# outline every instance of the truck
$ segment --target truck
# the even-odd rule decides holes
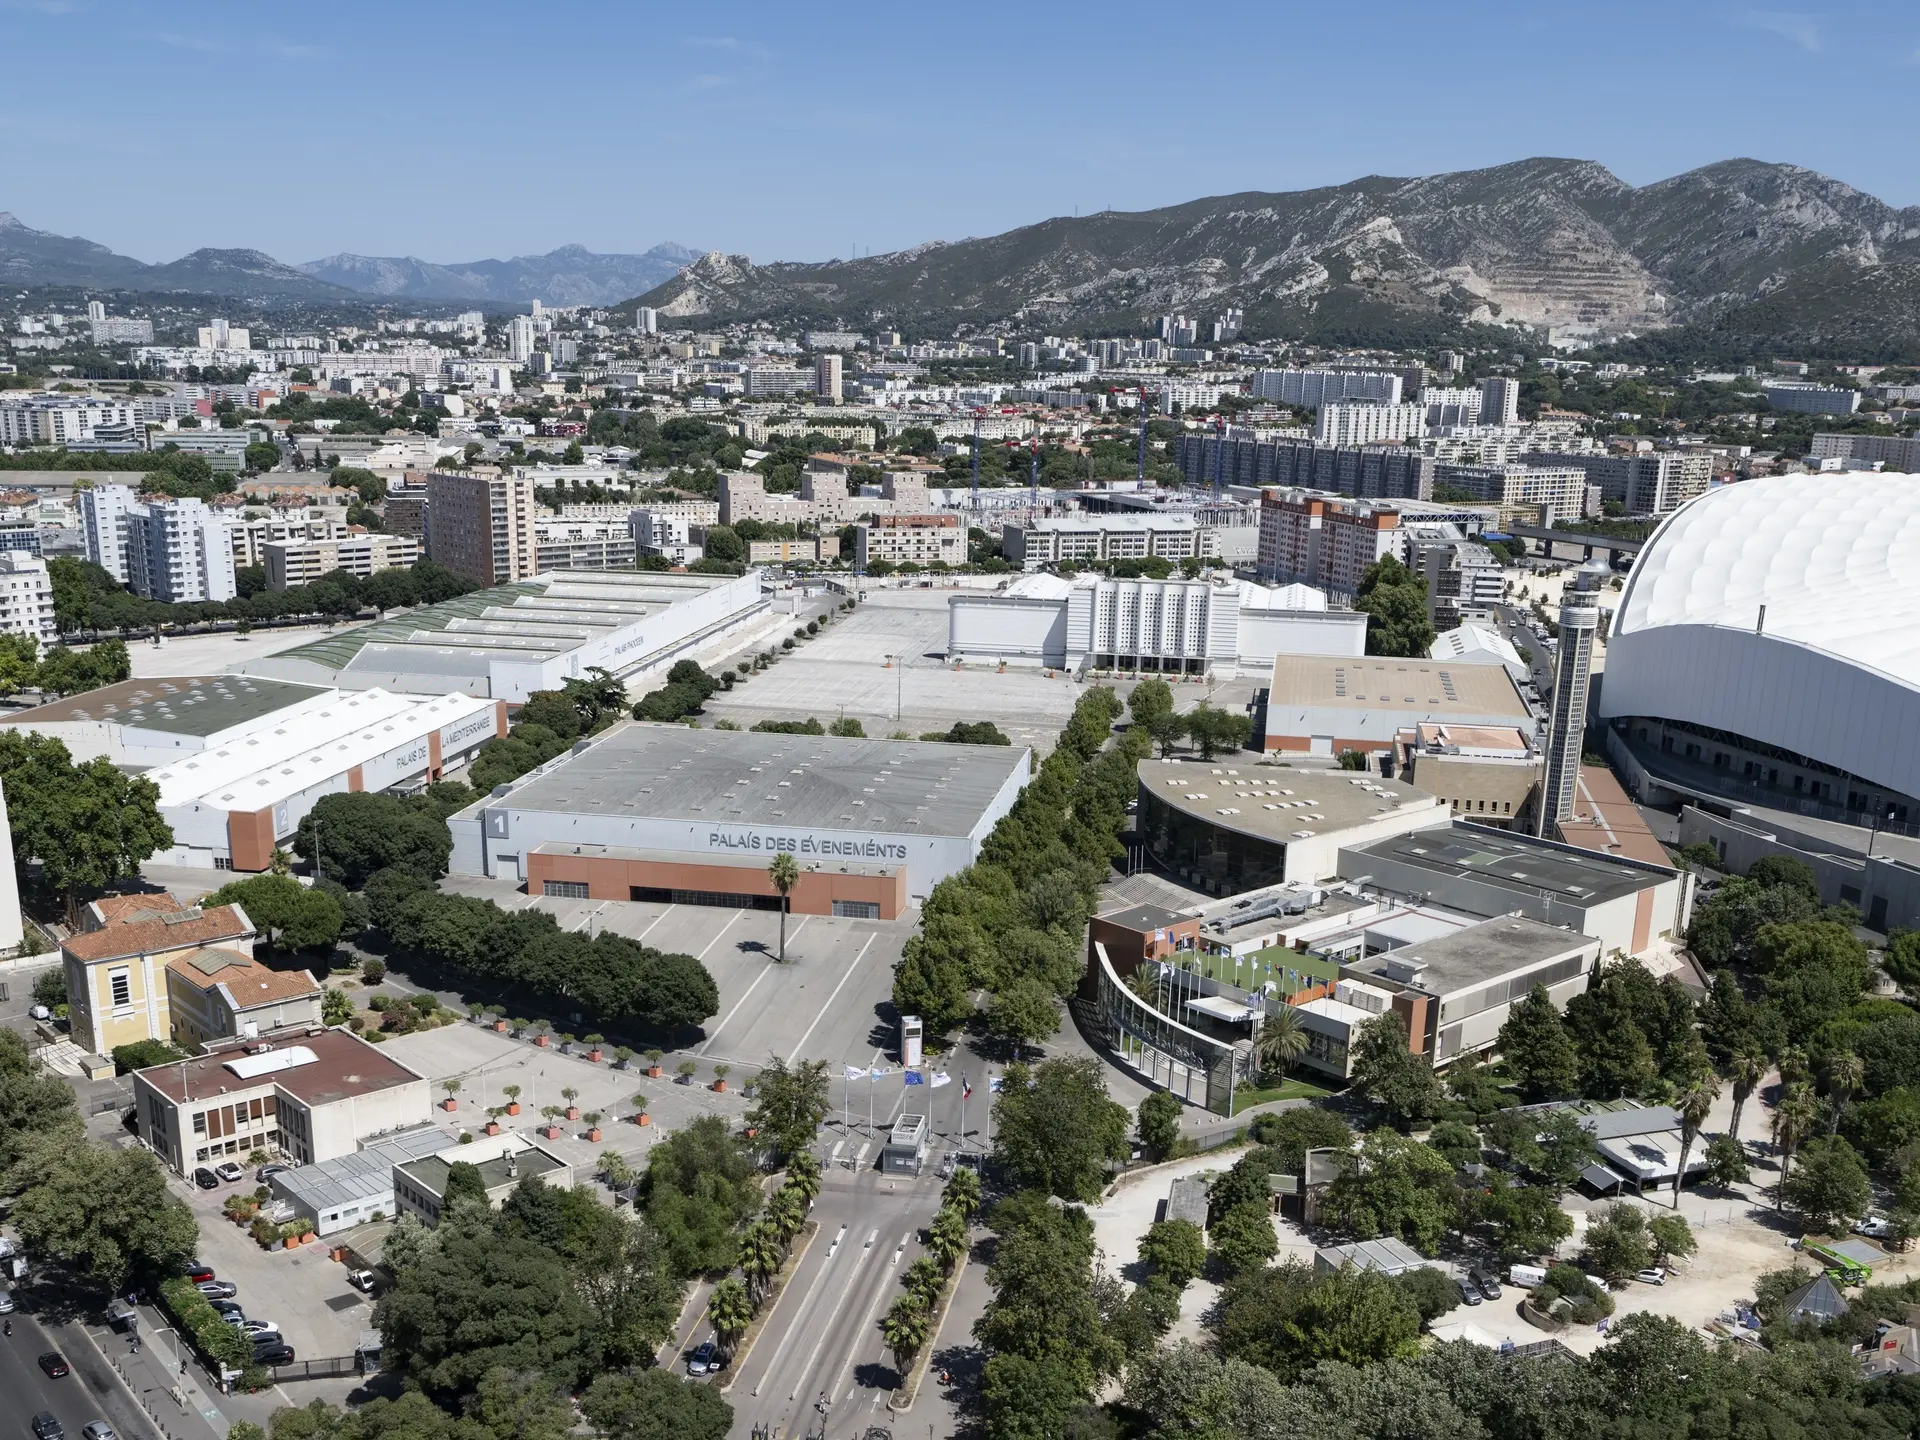
[[[1521,1288],[1532,1289],[1544,1284],[1546,1279],[1546,1271],[1544,1267],[1516,1263],[1510,1267],[1508,1278],[1510,1283]]]

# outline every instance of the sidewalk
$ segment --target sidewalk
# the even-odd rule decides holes
[[[138,1350],[134,1349],[129,1336],[106,1327],[75,1321],[69,1328],[82,1331],[118,1375],[165,1440],[205,1440],[205,1436],[225,1437],[231,1424],[219,1407],[221,1397],[209,1389],[204,1369],[190,1358],[182,1362],[183,1347],[157,1310],[139,1306]]]

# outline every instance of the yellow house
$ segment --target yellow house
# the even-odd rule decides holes
[[[251,965],[255,930],[240,906],[184,907],[169,894],[106,897],[88,906],[88,928],[62,943],[73,1042],[85,1051],[106,1056],[117,1046],[150,1039],[171,1041],[174,1037],[169,968],[172,961],[189,962],[212,947],[225,947]]]

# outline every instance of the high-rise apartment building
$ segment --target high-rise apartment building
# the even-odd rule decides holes
[[[17,447],[64,446],[74,449],[97,449],[109,443],[131,449],[139,434],[137,411],[128,401],[98,396],[32,395],[0,401],[0,444]]]
[[[816,395],[821,399],[836,403],[841,402],[843,386],[843,358],[839,353],[821,355],[816,359],[815,376]]]
[[[1482,380],[1479,388],[1481,397],[1479,423],[1489,425],[1513,425],[1519,423],[1519,410],[1520,386],[1517,380],[1507,377],[1489,377]]]
[[[224,318],[214,318],[207,326],[197,327],[197,347],[201,349],[220,350],[246,350],[252,348],[250,331],[245,328],[232,326]]]
[[[1589,484],[1598,486],[1602,500],[1621,503],[1630,516],[1664,515],[1708,490],[1712,479],[1714,456],[1705,452],[1665,452],[1643,451],[1629,454],[1571,454],[1540,452],[1527,455],[1527,463],[1561,468],[1576,467],[1583,472]]]
[[[1316,410],[1327,404],[1341,401],[1360,400],[1399,405],[1403,397],[1403,378],[1398,372],[1378,370],[1278,369],[1254,372],[1247,383],[1250,395],[1276,403]]]
[[[1499,506],[1501,522],[1552,524],[1559,520],[1580,518],[1588,513],[1589,486],[1585,472],[1569,462],[1575,457],[1550,455],[1551,465],[1439,465],[1436,472],[1436,482],[1468,494],[1475,501]]]
[[[426,519],[428,557],[484,585],[504,584],[530,577],[538,572],[534,485],[530,477],[474,475],[435,471],[430,478]]]
[[[25,551],[0,550],[0,633],[27,635],[51,644],[57,638],[53,594],[46,560]]]
[[[515,362],[524,363],[530,360],[534,352],[535,326],[531,316],[515,315],[509,319],[507,330],[507,342],[509,359]]]
[[[1271,584],[1307,584],[1349,600],[1356,592],[1367,569],[1383,557],[1399,554],[1403,541],[1398,510],[1307,493],[1268,490],[1261,497],[1257,569],[1261,581]]]
[[[1175,437],[1175,461],[1188,483],[1211,485],[1217,476],[1222,485],[1302,487],[1368,498],[1430,500],[1435,472],[1435,460],[1410,448],[1389,446],[1343,447],[1321,445],[1305,439],[1263,439],[1237,436],[1232,429],[1224,439],[1213,435],[1187,434]]]
[[[76,497],[81,523],[82,537],[87,560],[99,566],[121,584],[128,584],[128,571],[126,555],[127,533],[126,514],[137,502],[134,491],[126,485],[102,484],[78,491]]]
[[[658,312],[654,307],[636,307],[634,329],[641,334],[655,334],[658,330]]]
[[[150,501],[131,505],[124,510],[127,586],[140,596],[165,603],[226,601],[237,595],[231,540],[225,519],[195,498]]]
[[[1323,445],[1348,446],[1402,442],[1422,435],[1426,424],[1426,407],[1417,402],[1399,403],[1342,401],[1323,404],[1316,416],[1313,438]],[[1393,376],[1396,386],[1400,377]]]
[[[366,533],[323,539],[295,539],[268,541],[262,548],[268,591],[279,592],[313,583],[336,570],[344,570],[360,578],[381,570],[411,567],[419,558],[419,543],[414,537],[381,533]]]
[[[1560,615],[1557,670],[1549,720],[1540,807],[1536,820],[1536,833],[1543,838],[1557,838],[1557,825],[1571,817],[1582,757],[1593,646],[1598,624],[1597,590],[1609,578],[1605,563],[1596,561],[1582,567],[1563,597]]]

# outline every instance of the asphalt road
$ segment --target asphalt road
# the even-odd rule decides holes
[[[1505,637],[1517,647],[1523,647],[1532,654],[1531,666],[1534,686],[1543,698],[1543,704],[1551,705],[1557,650],[1552,641],[1537,636],[1526,627],[1529,616],[1515,606],[1501,605],[1496,607]]]
[[[49,1410],[60,1420],[70,1440],[79,1440],[82,1425],[104,1419],[125,1440],[147,1440],[157,1434],[152,1424],[140,1412],[116,1376],[74,1326],[44,1326],[23,1308],[12,1315],[13,1335],[0,1340],[0,1437],[11,1440],[31,1438],[32,1416]],[[69,1362],[70,1373],[60,1379],[49,1378],[37,1365],[38,1356],[56,1350]]]

